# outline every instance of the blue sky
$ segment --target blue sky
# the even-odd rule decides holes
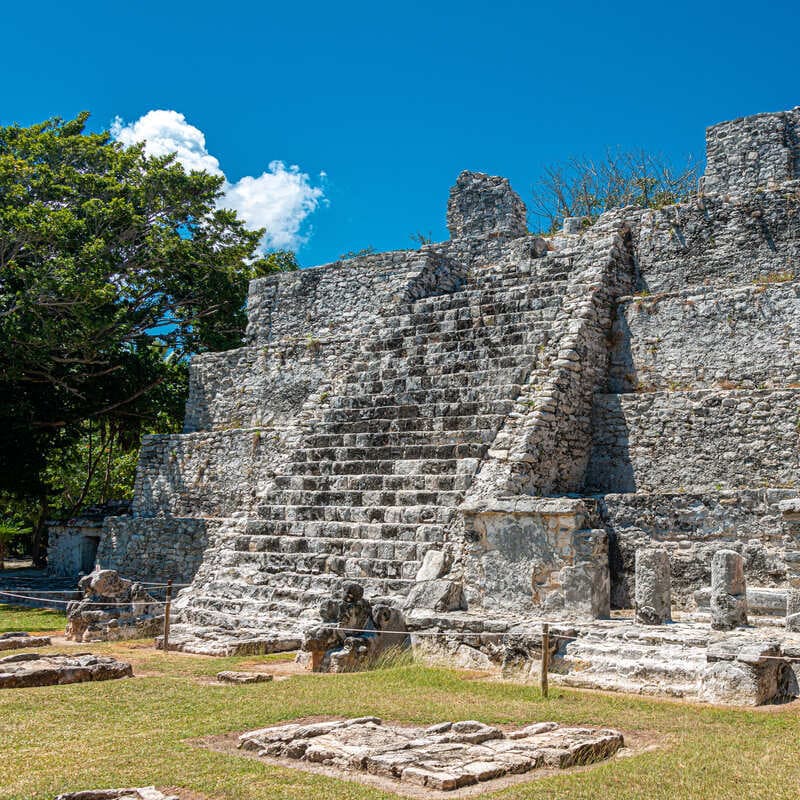
[[[599,156],[610,146],[646,148],[678,160],[692,152],[702,157],[705,126],[755,112],[785,109],[800,104],[798,28],[800,8],[796,2],[615,3],[428,2],[382,3],[161,2],[109,3],[38,0],[36,4],[12,3],[3,8],[4,45],[0,52],[0,124],[30,124],[55,115],[69,117],[84,109],[93,112],[92,128],[107,129],[118,116],[131,136],[136,122],[153,110],[172,110],[205,137],[204,150],[226,176],[233,196],[254,215],[295,214],[276,242],[299,242],[300,263],[310,266],[368,246],[381,250],[413,246],[409,236],[419,230],[444,240],[447,191],[464,168],[506,175],[525,200],[543,167],[574,155]],[[284,202],[262,195],[285,192]]]

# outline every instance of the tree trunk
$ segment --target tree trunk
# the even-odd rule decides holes
[[[49,499],[47,495],[42,495],[40,498],[40,504],[39,513],[35,522],[31,536],[31,553],[34,566],[38,568],[44,568],[47,564],[47,519],[49,511]]]

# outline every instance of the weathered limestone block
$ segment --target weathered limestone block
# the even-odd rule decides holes
[[[152,786],[148,787],[111,789],[81,791],[57,795],[56,800],[181,800],[177,795],[165,795]]]
[[[800,589],[796,588],[791,588],[787,590],[786,599],[786,627],[788,631],[800,632]]]
[[[4,650],[21,649],[25,648],[49,646],[51,642],[50,637],[44,636],[32,636],[26,632],[7,632],[0,635],[0,651]]]
[[[710,643],[707,652],[708,666],[701,679],[700,698],[709,702],[743,705],[758,705],[785,700],[798,695],[797,679],[788,661],[783,658],[780,646],[777,641],[742,641],[736,635]]]
[[[14,654],[0,659],[0,688],[21,688],[68,684],[92,681],[99,681],[133,676],[131,664],[108,657],[102,657],[89,654]]]
[[[660,625],[671,620],[670,562],[668,551],[662,548],[641,548],[636,551],[635,562],[635,612],[637,622],[650,625]]]
[[[273,681],[273,675],[269,673],[255,672],[227,671],[221,671],[216,675],[218,681],[237,684],[246,684],[268,682]]]
[[[718,550],[712,558],[711,592],[712,629],[727,630],[747,625],[747,599],[743,557],[734,550]]]

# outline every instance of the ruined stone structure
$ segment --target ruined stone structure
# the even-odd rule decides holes
[[[251,282],[246,346],[193,359],[184,434],[148,437],[142,448],[132,517],[108,521],[97,562],[132,577],[174,578],[191,572],[193,584],[180,594],[173,642],[202,653],[297,648],[321,601],[355,580],[371,602],[403,605],[411,631],[442,631],[449,648],[466,646],[496,662],[503,647],[492,639],[538,619],[570,622],[582,641],[564,647],[564,669],[581,647],[583,664],[601,664],[606,646],[622,660],[613,623],[590,630],[584,623],[634,606],[635,551],[655,546],[668,553],[672,613],[708,623],[712,558],[722,548],[742,556],[751,621],[785,622],[788,591],[800,587],[800,115],[800,108],[718,124],[707,132],[707,171],[697,198],[658,210],[627,208],[607,212],[589,227],[570,224],[546,240],[527,233],[524,204],[505,179],[467,172],[460,174],[448,202],[449,241],[408,251],[375,254]],[[697,670],[682,683],[701,691]]]
[[[567,769],[603,761],[613,756],[624,744],[623,735],[615,730],[559,726],[556,722],[540,722],[510,732],[473,720],[437,723],[424,729],[386,725],[376,716],[305,724],[287,724],[248,732],[239,737],[239,747],[260,757],[331,767],[343,773],[363,773],[435,791],[449,791],[513,775],[520,775],[540,769]]]

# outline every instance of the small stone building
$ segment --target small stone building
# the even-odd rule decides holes
[[[103,535],[105,518],[111,516],[123,516],[130,513],[130,500],[113,500],[102,505],[92,506],[82,511],[76,517],[48,523],[48,574],[55,577],[75,577],[81,573],[87,574],[94,569],[100,541]]]

